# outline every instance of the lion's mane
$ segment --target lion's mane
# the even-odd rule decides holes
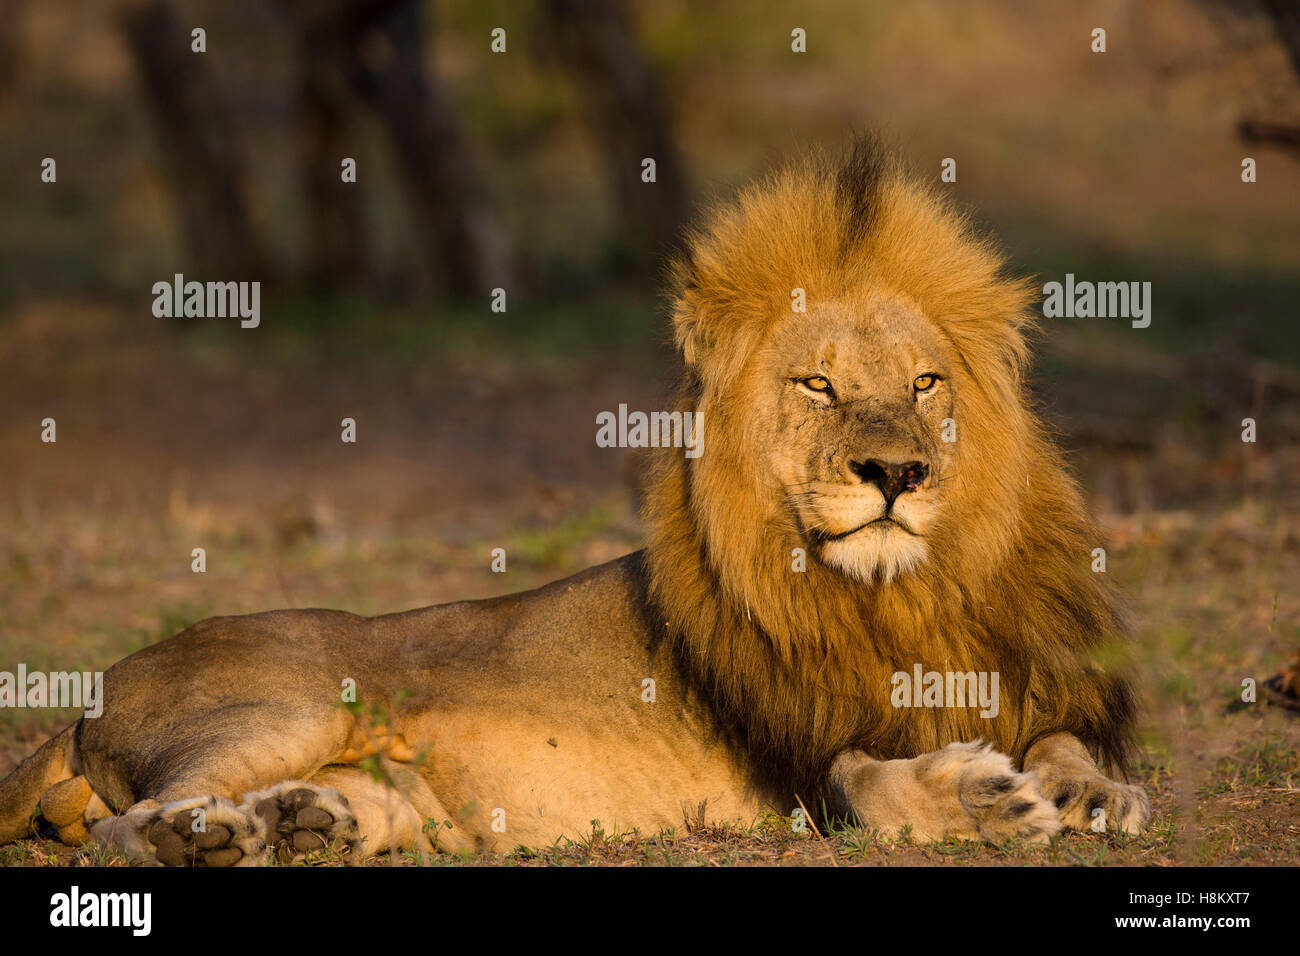
[[[921,184],[875,138],[866,137],[837,159],[818,153],[798,158],[708,211],[671,265],[673,324],[684,367],[676,408],[704,411],[705,452],[694,460],[671,448],[658,451],[645,500],[650,598],[656,625],[767,782],[817,799],[829,762],[845,748],[858,747],[881,759],[920,755],[954,741],[988,739],[1018,761],[1036,738],[1067,730],[1123,772],[1130,749],[1135,700],[1126,678],[1105,664],[1113,640],[1125,630],[1123,612],[1106,575],[1091,571],[1092,550],[1100,544],[1076,483],[1027,399],[1023,384],[1033,287],[1003,274],[1003,257],[934,188]],[[791,289],[803,288],[810,303],[869,286],[907,297],[942,331],[960,359],[956,394],[957,464],[928,562],[886,584],[863,584],[809,558],[805,573],[791,571],[792,549],[806,546],[787,510],[755,476],[755,443],[768,438],[745,426],[744,408],[763,397],[741,394],[746,364],[758,360],[770,328],[790,315]],[[981,718],[976,708],[902,709],[890,705],[890,677],[916,663],[935,670],[999,671],[1001,704],[997,718]]]

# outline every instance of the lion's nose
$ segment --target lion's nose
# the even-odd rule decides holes
[[[887,510],[899,495],[920,488],[928,475],[928,466],[920,461],[912,461],[901,463],[893,463],[875,459],[851,462],[849,467],[864,482],[876,485],[884,497]]]

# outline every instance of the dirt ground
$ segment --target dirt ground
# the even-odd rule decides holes
[[[639,547],[635,458],[594,444],[595,413],[620,403],[659,408],[667,373],[650,302],[627,342],[599,349],[512,350],[473,340],[407,340],[372,322],[363,338],[320,346],[321,336],[268,335],[252,350],[232,335],[180,334],[128,309],[75,303],[23,308],[0,348],[0,658],[36,669],[98,669],[209,614],[316,605],[373,613],[529,588]],[[1300,862],[1300,712],[1240,700],[1243,679],[1262,682],[1300,648],[1300,510],[1297,393],[1275,385],[1243,382],[1233,365],[1212,368],[1152,359],[1131,400],[1161,415],[1139,434],[1102,434],[1099,380],[1143,356],[1061,333],[1043,342],[1039,393],[1049,417],[1060,426],[1107,534],[1108,569],[1127,591],[1137,616],[1134,650],[1143,680],[1142,757],[1135,775],[1152,797],[1154,820],[1142,836],[1068,834],[1045,848],[880,840],[851,830],[802,834],[776,815],[745,831],[695,819],[666,834],[620,834],[608,820],[582,840],[491,857],[381,858],[375,864],[635,865],[1276,864]],[[0,775],[71,718],[67,712],[0,710]],[[5,864],[124,864],[111,854],[32,840],[0,849]],[[1260,402],[1271,433],[1252,447],[1239,442],[1240,402]],[[1180,395],[1228,395],[1219,405],[1193,417],[1159,402]],[[506,576],[488,571],[494,546],[512,556]],[[343,416],[359,423],[355,446],[337,440]],[[56,418],[58,443],[40,443],[40,422]],[[207,548],[207,573],[189,570],[194,547]],[[593,323],[616,305],[596,302]],[[327,853],[309,863],[338,863]]]

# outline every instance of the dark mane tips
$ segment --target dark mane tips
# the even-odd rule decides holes
[[[884,184],[896,166],[895,156],[877,133],[864,133],[858,135],[840,159],[834,173],[836,203],[842,209],[844,229],[843,244],[847,250],[862,242],[874,230],[880,211],[880,194]]]

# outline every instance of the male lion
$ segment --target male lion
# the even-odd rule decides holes
[[[1138,830],[1149,813],[1144,791],[1100,773],[1093,755],[1124,771],[1135,709],[1129,683],[1099,666],[1098,651],[1124,628],[1115,595],[1089,562],[1097,540],[1077,487],[1023,396],[1030,285],[1001,275],[1002,260],[933,189],[915,181],[869,138],[839,160],[803,157],[714,209],[674,265],[673,325],[685,368],[675,408],[699,413],[708,435],[701,458],[660,448],[644,511],[648,548],[532,592],[367,618],[331,610],[288,610],[206,620],[121,662],[105,673],[103,715],[65,728],[0,784],[0,843],[52,824],[66,842],[98,838],[149,862],[249,865],[340,841],[353,852],[431,846],[427,820],[440,847],[482,849],[544,844],[585,830],[593,820],[650,831],[680,823],[686,805],[720,819],[750,821],[769,808],[848,816],[884,834],[1043,841],[1063,826]],[[383,728],[340,705],[340,687],[352,681],[362,701],[384,706]],[[951,695],[996,675],[996,706]],[[934,671],[958,676],[908,691],[895,676]]]

